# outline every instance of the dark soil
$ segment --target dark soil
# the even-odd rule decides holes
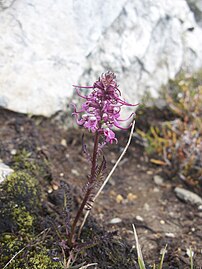
[[[191,247],[194,252],[194,260],[195,268],[202,268],[202,213],[197,207],[180,201],[174,193],[174,187],[183,185],[181,181],[176,181],[171,178],[164,178],[163,185],[156,185],[153,179],[154,175],[162,174],[162,167],[152,165],[144,152],[144,148],[138,144],[135,136],[128,151],[97,201],[91,213],[101,235],[102,252],[92,247],[83,256],[79,257],[79,262],[84,261],[89,263],[98,262],[98,268],[138,268],[133,266],[125,266],[121,264],[122,256],[136,258],[135,252],[132,248],[135,242],[132,230],[132,224],[136,225],[139,240],[146,263],[151,265],[158,262],[161,249],[167,245],[167,252],[165,256],[164,268],[190,268],[190,262],[186,251]],[[82,193],[81,189],[85,182],[89,167],[88,162],[82,154],[81,141],[83,129],[66,129],[65,117],[56,116],[50,119],[31,117],[1,109],[0,114],[0,160],[9,165],[13,164],[16,152],[23,149],[30,153],[30,159],[38,162],[46,160],[45,176],[41,182],[44,193],[44,207],[54,211],[56,222],[61,219],[59,207],[60,203],[59,194],[61,182],[65,182],[71,187],[74,203],[73,214],[81,201]],[[115,145],[110,145],[104,149],[107,162],[107,173],[111,169],[122,151],[127,141],[130,132],[118,133],[119,143]],[[117,265],[110,265],[109,253],[105,253],[105,235],[111,245],[111,249],[117,250]],[[92,148],[92,136],[85,132],[85,141],[88,146]],[[109,223],[115,218],[120,218],[121,222],[114,224]],[[116,237],[120,244],[114,243]]]

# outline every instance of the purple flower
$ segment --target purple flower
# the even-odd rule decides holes
[[[111,130],[109,128],[105,128],[107,129],[104,129],[104,135],[106,138],[107,139],[104,141],[109,142],[112,144],[114,141],[117,143],[117,139],[115,137],[115,133]]]
[[[78,125],[82,125],[82,126],[90,131],[94,132],[98,132],[104,136],[106,143],[110,143],[117,142],[117,139],[115,137],[115,133],[111,130],[114,126],[118,128],[123,130],[128,129],[130,125],[126,128],[121,127],[120,122],[126,121],[130,119],[134,114],[133,112],[128,118],[124,120],[120,118],[120,111],[123,106],[136,106],[136,105],[130,104],[125,101],[121,99],[121,93],[118,87],[114,73],[109,71],[106,73],[102,74],[100,78],[91,86],[74,86],[76,89],[78,95],[86,101],[82,105],[81,110],[77,111],[75,104],[74,109],[73,115],[75,115]],[[80,88],[87,88],[93,90],[87,95],[82,95],[79,91]]]

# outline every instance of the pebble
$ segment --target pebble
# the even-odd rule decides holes
[[[165,233],[165,236],[171,238],[175,238],[175,234],[171,233]]]
[[[165,221],[164,220],[160,220],[160,224],[164,225],[165,223]]]
[[[144,209],[147,211],[151,210],[150,209],[150,207],[148,203],[145,203],[144,205]]]
[[[110,191],[110,196],[116,196],[116,192],[113,190]]]
[[[117,224],[122,222],[122,219],[118,218],[115,218],[111,219],[109,223],[112,224]]]
[[[11,151],[11,155],[16,155],[17,151],[16,149],[12,149]]]
[[[1,183],[5,180],[7,176],[13,172],[15,171],[8,166],[3,163],[0,163],[0,183]]]
[[[58,190],[59,186],[58,185],[53,183],[52,186],[53,190],[56,190],[54,191]]]
[[[127,198],[127,200],[131,202],[137,199],[137,195],[136,195],[132,193],[128,193]]]
[[[153,187],[153,192],[157,193],[158,192],[160,191],[159,188],[155,187],[154,189]]]
[[[76,176],[79,176],[80,175],[78,171],[75,169],[71,169],[71,173]]]
[[[67,143],[65,139],[62,139],[60,143],[62,145],[65,147],[67,147]]]
[[[182,188],[178,187],[176,187],[174,191],[175,191],[177,197],[182,200],[189,203],[195,205],[193,204],[200,206],[202,206],[202,198],[196,194],[192,192]]]
[[[116,202],[118,203],[122,203],[124,199],[122,195],[120,194],[119,193],[116,197]]]
[[[202,211],[202,205],[199,205],[198,210],[201,211]]]
[[[141,216],[137,215],[136,218],[136,220],[143,222],[144,220]]]
[[[155,184],[159,186],[162,186],[164,184],[164,180],[161,176],[157,175],[156,174],[153,178]]]

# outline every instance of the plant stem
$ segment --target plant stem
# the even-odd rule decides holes
[[[72,246],[74,239],[75,230],[79,219],[80,219],[82,213],[86,204],[87,203],[92,190],[92,188],[89,188],[86,193],[80,206],[77,212],[77,214],[72,225],[71,232],[69,238],[69,242],[70,246]],[[94,146],[92,160],[91,172],[90,177],[88,182],[91,184],[94,180],[96,170],[97,158],[98,149],[99,139],[100,133],[99,135],[98,130],[95,134],[94,142]]]
[[[95,202],[95,201],[107,183],[111,177],[115,170],[125,154],[131,142],[133,135],[135,124],[135,120],[133,119],[132,125],[129,138],[128,139],[127,143],[123,151],[116,162],[112,169],[106,178],[102,185],[93,199],[93,202]],[[85,215],[82,223],[79,229],[78,236],[79,238],[81,233],[81,232],[84,225],[89,214],[89,211],[87,211]]]

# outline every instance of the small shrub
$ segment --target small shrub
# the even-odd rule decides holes
[[[157,125],[152,125],[147,133],[140,130],[137,131],[147,142],[146,150],[150,156],[157,156],[151,159],[153,163],[170,167],[177,174],[183,179],[192,184],[197,184],[202,178],[202,93],[201,76],[199,73],[198,76],[191,77],[187,76],[177,78],[176,81],[171,81],[169,86],[170,94],[167,94],[166,99],[167,105],[170,111],[175,118],[174,120],[162,122]]]

